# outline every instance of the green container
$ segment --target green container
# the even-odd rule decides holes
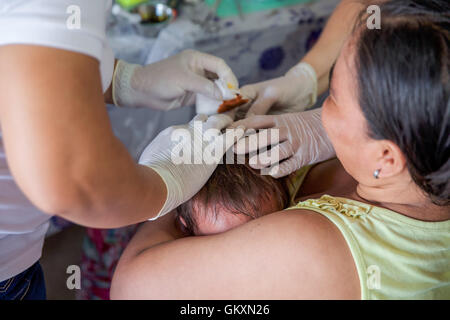
[[[241,9],[243,14],[273,9],[281,7],[303,3],[313,2],[315,0],[222,0],[220,4],[217,9],[217,15],[220,17],[226,17],[239,15],[239,9],[236,2],[239,2]],[[204,0],[209,6],[214,7],[216,0]]]

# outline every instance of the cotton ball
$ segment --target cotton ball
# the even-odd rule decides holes
[[[196,94],[196,114],[205,114],[209,115],[216,114],[219,107],[223,102],[225,100],[229,100],[234,99],[239,92],[238,90],[229,88],[221,79],[218,79],[214,82],[221,92],[223,97],[223,100],[218,100],[211,98],[201,94]]]
[[[196,113],[199,114],[205,114],[209,115],[216,114],[219,107],[222,103],[222,101],[213,99],[201,94],[197,94],[196,97]]]

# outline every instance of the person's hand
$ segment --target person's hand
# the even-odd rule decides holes
[[[238,88],[239,84],[232,71],[223,59],[207,54],[191,50],[186,50],[178,54],[158,62],[144,66],[129,64],[121,60],[117,63],[113,77],[112,92],[114,103],[119,106],[136,107],[147,107],[159,110],[168,110],[194,104],[196,92],[218,100],[223,100],[221,92],[214,82],[207,78],[208,74],[215,75],[231,88]]]
[[[309,64],[302,62],[289,70],[284,76],[255,84],[245,86],[240,89],[241,95],[252,100],[253,102],[248,111],[246,116],[266,114],[270,110],[278,113],[297,112],[302,111],[315,104],[317,97],[317,79],[315,71]]]
[[[321,109],[315,109],[310,111],[278,115],[256,115],[233,123],[230,128],[243,126],[247,129],[279,129],[279,137],[278,141],[271,141],[269,130],[262,130],[238,141],[234,147],[235,154],[243,154],[250,153],[249,163],[252,168],[265,170],[272,176],[276,178],[285,176],[306,165],[315,163],[329,159],[335,156],[335,151],[321,123]],[[272,151],[278,153],[279,157],[273,157]],[[273,146],[268,152],[267,149],[269,145]],[[251,154],[259,151],[255,156]]]
[[[221,134],[220,130],[228,126],[233,120],[233,113],[225,113],[218,115],[213,115],[209,117],[203,114],[197,115],[189,124],[169,127],[162,131],[144,150],[139,160],[140,164],[150,167],[160,175],[166,185],[167,191],[167,198],[163,207],[157,216],[153,220],[169,212],[195,195],[207,181],[228,149],[239,139],[244,135],[244,129],[239,127],[232,130],[227,130],[225,134]]]

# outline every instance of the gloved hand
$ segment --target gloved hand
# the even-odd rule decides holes
[[[240,91],[244,98],[249,98],[254,101],[247,112],[247,116],[266,114],[270,109],[276,113],[296,112],[303,111],[307,108],[315,104],[317,97],[317,77],[315,71],[309,64],[302,62],[290,69],[284,76],[266,81],[242,87]]]
[[[266,134],[268,130],[261,130],[252,137],[251,135],[238,141],[234,148],[235,154],[243,154],[255,152],[259,150],[258,154],[250,157],[249,162],[252,167],[256,169],[263,169],[276,178],[285,176],[306,165],[315,163],[329,159],[335,156],[335,151],[321,123],[321,109],[315,109],[310,111],[278,115],[256,115],[233,123],[229,128],[234,128],[239,126],[243,126],[247,129],[279,129],[279,141],[271,141],[269,133],[268,140],[260,137]],[[275,159],[269,154],[276,151],[279,155],[279,159],[269,163],[262,163],[261,159]],[[260,150],[268,146],[272,144],[272,148],[269,152]]]
[[[147,107],[159,110],[168,110],[187,105],[192,105],[195,100],[195,93],[200,93],[218,100],[222,100],[222,93],[213,81],[209,80],[206,76],[208,72],[216,75],[231,88],[238,88],[238,82],[235,76],[224,60],[214,56],[192,50],[187,50],[161,61],[145,66],[127,63],[121,60],[117,63],[113,77],[112,92],[114,103],[119,106],[140,107]]]
[[[165,129],[145,148],[139,160],[140,164],[150,167],[160,175],[166,185],[167,191],[167,198],[163,207],[157,216],[153,220],[169,212],[195,195],[207,181],[228,149],[239,139],[244,135],[244,129],[239,127],[234,130],[228,130],[224,135],[219,132],[233,121],[232,113],[219,115],[207,116],[202,114],[198,115],[186,125],[174,126]],[[187,159],[182,157],[189,153]],[[207,156],[213,153],[213,157]]]

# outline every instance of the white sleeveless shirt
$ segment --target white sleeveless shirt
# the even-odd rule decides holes
[[[100,61],[100,70],[104,92],[109,86],[112,78],[114,63],[114,56],[107,43],[105,31],[106,25],[107,13],[111,7],[112,0],[0,0],[0,47],[11,44],[21,44],[38,45],[73,51],[91,56]],[[0,132],[0,282],[8,279],[24,271],[36,262],[41,256],[44,239],[49,223],[50,215],[40,212],[25,196],[14,182],[7,164],[2,136]]]

